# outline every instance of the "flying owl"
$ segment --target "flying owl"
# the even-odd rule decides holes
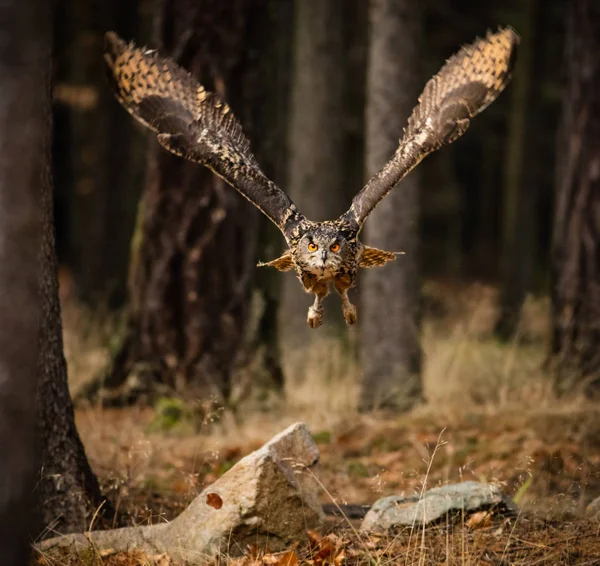
[[[397,254],[364,245],[358,237],[366,219],[380,201],[427,155],[463,136],[471,120],[497,98],[509,81],[519,37],[511,28],[504,28],[460,49],[426,85],[408,121],[396,152],[385,165],[355,196],[349,209],[336,220],[314,222],[303,216],[289,197],[264,174],[251,151],[249,142],[229,106],[214,93],[208,92],[187,72],[170,59],[159,56],[156,51],[137,48],[125,42],[112,32],[106,34],[105,58],[110,83],[117,99],[134,118],[156,133],[159,143],[168,151],[209,168],[248,199],[279,228],[289,247],[281,257],[258,265],[273,267],[281,271],[295,270],[306,292],[314,295],[314,303],[309,307],[307,321],[310,327],[317,329],[323,322],[322,300],[327,296],[332,285],[340,295],[345,322],[350,325],[356,322],[356,309],[348,297],[348,290],[355,285],[358,269],[376,267],[395,259]]]

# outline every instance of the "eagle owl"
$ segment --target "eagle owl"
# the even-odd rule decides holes
[[[288,248],[281,257],[259,265],[273,267],[281,271],[294,270],[306,291],[314,295],[314,303],[309,307],[307,321],[312,328],[318,328],[323,322],[322,301],[332,285],[341,297],[343,315],[348,325],[356,323],[356,309],[347,296],[356,281],[358,269],[382,266],[396,257],[397,253],[372,248],[361,243],[358,237],[366,218],[395,185],[429,154],[459,138],[467,129],[472,118],[494,101],[508,83],[519,37],[511,28],[504,28],[460,49],[426,85],[408,121],[396,152],[380,171],[358,192],[347,211],[336,220],[314,222],[306,218],[283,191],[265,176],[250,149],[250,145],[229,106],[214,93],[208,92],[187,72],[170,59],[159,56],[156,51],[137,48],[125,42],[112,32],[106,34],[105,58],[110,83],[117,99],[133,117],[156,133],[159,143],[168,151],[209,168],[237,190],[267,216],[283,232]]]

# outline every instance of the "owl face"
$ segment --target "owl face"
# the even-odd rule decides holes
[[[342,266],[353,260],[354,252],[346,240],[335,227],[319,226],[314,229],[307,231],[300,240],[296,249],[295,260],[303,269],[321,278],[330,278],[339,273]]]

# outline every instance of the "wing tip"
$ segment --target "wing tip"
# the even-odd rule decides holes
[[[502,26],[501,24],[495,32],[489,30],[487,34],[486,40],[496,40],[502,44],[506,44],[508,51],[507,65],[509,70],[513,68],[516,61],[516,58],[521,39],[520,35],[517,32],[512,26],[508,25]]]
[[[127,45],[125,41],[119,37],[117,33],[113,31],[107,31],[104,36],[104,58],[109,62],[114,62],[118,56],[122,54],[126,49]]]
[[[510,43],[510,47],[511,51],[508,63],[509,72],[513,69],[517,59],[518,49],[521,39],[519,35],[513,27],[507,25],[504,29]]]
[[[520,36],[513,27],[509,25],[499,26],[497,32],[488,32],[488,35],[492,36],[495,35],[499,37],[502,37],[507,39],[511,46],[511,47],[516,46],[520,43]]]

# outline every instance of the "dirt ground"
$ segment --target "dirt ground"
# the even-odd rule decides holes
[[[392,537],[360,537],[355,530],[357,523],[343,519],[331,519],[322,533],[335,533],[323,541],[313,534],[312,544],[290,549],[290,555],[258,555],[256,549],[245,549],[249,556],[235,564],[291,564],[357,564],[600,564],[600,525],[584,517],[585,505],[600,493],[600,408],[567,409],[510,412],[474,411],[435,414],[423,408],[410,415],[394,418],[383,415],[343,419],[328,428],[311,426],[322,457],[316,473],[323,486],[322,503],[370,504],[385,495],[421,493],[422,489],[464,480],[489,481],[500,484],[519,504],[519,516],[512,519],[496,516],[464,517],[456,523],[397,533]],[[156,523],[174,518],[194,497],[241,458],[297,419],[295,415],[252,415],[241,423],[229,418],[192,428],[185,422],[166,431],[155,432],[157,412],[149,408],[110,409],[93,408],[77,410],[77,422],[91,462],[109,498],[131,524]],[[96,559],[98,564],[151,564],[151,556],[107,554]],[[230,563],[224,556],[219,563]]]
[[[91,463],[107,496],[130,525],[172,520],[199,493],[243,457],[293,422],[306,421],[321,452],[321,461],[316,472],[323,487],[321,497],[323,504],[369,504],[386,495],[421,493],[423,489],[468,479],[498,483],[518,503],[519,515],[513,518],[477,515],[421,529],[410,529],[385,537],[363,537],[356,531],[357,521],[332,518],[320,534],[312,533],[310,543],[292,546],[288,552],[275,555],[248,548],[242,558],[220,557],[214,564],[293,566],[297,564],[425,565],[444,564],[537,565],[600,564],[600,523],[585,518],[585,506],[600,493],[600,406],[577,400],[553,399],[548,370],[545,364],[548,302],[544,299],[527,299],[518,336],[508,344],[497,343],[492,334],[496,293],[490,287],[476,286],[458,292],[449,285],[431,284],[426,299],[426,316],[423,333],[425,405],[406,415],[358,415],[353,407],[357,373],[341,365],[338,374],[321,375],[314,371],[301,390],[294,390],[294,405],[278,400],[236,413],[206,414],[178,399],[166,399],[152,407],[105,408],[80,404],[76,412],[78,427]],[[73,392],[82,378],[97,368],[105,354],[98,346],[98,334],[82,332],[82,312],[65,309],[65,338]],[[65,556],[63,561],[37,555],[38,564],[102,564],[107,565],[170,564],[168,556],[150,557],[135,553],[117,554],[109,552],[82,557]]]

